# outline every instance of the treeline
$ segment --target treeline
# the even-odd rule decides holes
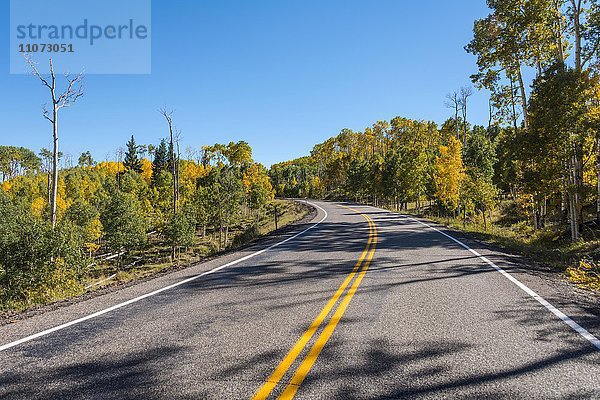
[[[479,126],[469,127],[465,147],[457,138],[457,126],[463,127],[461,120],[449,120],[439,129],[433,122],[417,121],[396,117],[389,122],[379,121],[362,132],[354,132],[346,128],[337,136],[315,146],[310,156],[272,166],[270,175],[278,195],[297,197],[317,196],[339,199],[349,199],[402,209],[413,201],[418,209],[436,204],[439,211],[454,214],[461,210],[464,214],[485,213],[494,203],[497,197],[497,189],[494,183],[494,166],[496,162],[496,144],[499,133],[495,128],[489,130]]]
[[[156,250],[149,247],[149,234],[159,235],[161,242],[172,249],[172,256],[176,257],[180,250],[193,245],[203,238],[217,250],[225,248],[233,242],[230,232],[232,226],[252,231],[274,194],[266,169],[252,160],[251,146],[243,142],[205,146],[197,151],[188,151],[190,158],[184,159],[179,156],[178,143],[166,139],[155,145],[138,146],[132,136],[121,160],[95,162],[88,151],[81,155],[78,166],[59,170],[56,199],[57,221],[53,229],[51,219],[51,169],[44,168],[45,150],[37,156],[29,150],[0,146],[0,165],[6,177],[0,189],[0,304],[36,304],[81,292],[94,255],[114,253],[118,265],[131,253],[139,255]]]
[[[315,196],[352,199],[400,208],[413,201],[420,210],[426,205],[430,212],[466,218],[480,218],[486,223],[486,217],[501,196],[515,200],[517,213],[535,229],[568,227],[571,240],[578,240],[588,221],[598,219],[600,211],[600,89],[598,75],[600,71],[600,7],[596,1],[574,0],[487,0],[491,15],[474,22],[474,38],[464,49],[477,57],[478,72],[471,77],[475,86],[490,92],[488,127],[470,126],[467,113],[471,89],[465,88],[448,95],[447,105],[455,114],[440,127],[432,122],[395,118],[390,121],[380,121],[358,133],[345,129],[337,136],[315,146],[310,156],[273,166],[270,173],[277,194],[283,196]],[[529,83],[524,78],[535,74],[535,79]]]

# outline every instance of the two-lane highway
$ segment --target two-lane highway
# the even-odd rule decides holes
[[[485,249],[461,237],[454,240],[417,220],[370,207],[313,201],[320,208],[315,220],[282,237],[273,237],[250,248],[211,261],[0,328],[0,399],[60,398],[77,399],[187,398],[191,399],[296,398],[600,398],[600,348],[596,346],[600,323],[593,307],[573,302],[547,280],[519,270],[506,255]]]

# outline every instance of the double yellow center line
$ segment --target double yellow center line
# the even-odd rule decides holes
[[[377,241],[377,232],[376,227],[370,217],[351,208],[345,207],[358,213],[366,219],[369,225],[369,238],[366,246],[353,269],[311,324],[259,389],[254,396],[253,400],[265,399],[269,396],[317,331],[352,281],[357,276],[332,316],[303,360],[278,399],[292,399],[317,359],[342,317],[368,269],[375,252]]]

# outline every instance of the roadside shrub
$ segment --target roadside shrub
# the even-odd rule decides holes
[[[579,266],[568,268],[566,271],[570,281],[583,287],[594,290],[600,290],[600,265],[592,260],[584,260],[586,259],[580,261]]]
[[[81,279],[85,271],[86,260],[83,250],[83,239],[81,231],[68,222],[60,222],[53,231],[50,224],[33,216],[30,210],[13,203],[5,196],[0,194],[0,309],[13,308],[21,309],[36,304],[52,301],[81,293],[83,289]]]
[[[248,243],[253,240],[260,236],[259,230],[256,224],[249,227],[239,234],[234,237],[232,244],[233,247],[238,247]]]

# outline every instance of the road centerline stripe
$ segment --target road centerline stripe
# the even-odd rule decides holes
[[[268,247],[245,256],[210,270],[148,293],[91,314],[80,318],[28,336],[18,340],[0,346],[0,351],[6,350],[24,343],[50,334],[55,332],[97,317],[158,294],[193,281],[205,276],[215,273],[223,269],[237,264],[269,251],[298,237],[316,227],[327,219],[328,215],[327,211],[316,204],[306,201],[310,205],[321,210],[324,214],[323,218],[309,227],[298,233]]]
[[[266,399],[271,393],[314,335],[344,292],[360,268],[363,262],[368,255],[374,239],[375,228],[373,223],[367,219],[369,226],[369,238],[366,246],[355,265],[353,269],[338,288],[334,295],[330,299],[310,325],[283,359],[254,395],[252,400]]]
[[[362,268],[356,279],[345,296],[332,317],[294,374],[292,378],[278,399],[286,400],[292,399],[303,382],[340,321],[363,279],[369,267],[375,252],[377,243],[377,233],[375,229],[373,244]],[[370,220],[370,218],[361,213],[364,216]]]

